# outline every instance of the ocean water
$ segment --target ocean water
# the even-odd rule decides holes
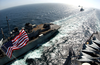
[[[52,3],[54,4],[49,3],[47,4],[35,4],[20,6],[7,9],[3,10],[0,11],[0,28],[3,28],[6,38],[8,35],[8,29],[6,21],[6,16],[7,16],[9,20],[10,30],[15,29],[13,28],[17,26],[20,30],[27,22],[34,24],[49,23],[53,23],[61,26],[62,27],[58,30],[59,32],[56,36],[47,42],[42,45],[38,48],[34,50],[31,50],[26,54],[22,57],[18,58],[17,60],[10,63],[7,65],[27,65],[26,60],[27,59],[33,59],[34,63],[31,64],[36,65],[63,65],[65,62],[68,55],[69,48],[72,48],[74,50],[75,56],[77,56],[81,50],[82,46],[85,42],[90,36],[93,32],[98,31],[100,31],[100,11],[99,9],[91,8],[86,8],[84,7],[85,10],[81,12],[80,13],[80,8],[77,6],[68,5],[62,4]],[[0,31],[0,40],[2,37],[2,35]],[[75,62],[73,61],[72,65],[75,65]]]

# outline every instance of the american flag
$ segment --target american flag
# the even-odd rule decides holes
[[[26,45],[29,40],[27,33],[22,29],[22,31],[12,40],[4,44],[1,48],[7,55],[10,59],[11,58],[13,50],[17,50],[25,46],[26,46]],[[5,47],[6,47],[6,48],[5,49]]]

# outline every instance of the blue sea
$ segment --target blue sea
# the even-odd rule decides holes
[[[33,65],[63,65],[66,60],[66,59],[68,55],[68,51],[70,47],[72,47],[75,53],[75,55],[78,55],[80,50],[81,50],[82,46],[85,42],[90,36],[93,32],[98,31],[100,32],[100,10],[98,9],[92,8],[88,8],[84,7],[84,11],[80,11],[80,7],[71,5],[56,3],[43,3],[41,4],[34,4],[19,6],[6,9],[2,10],[0,10],[0,28],[2,28],[6,37],[6,39],[9,35],[8,26],[7,27],[6,15],[8,18],[11,32],[14,28],[14,27],[18,27],[20,29],[26,24],[24,23],[38,24],[36,25],[43,23],[51,23],[56,24],[61,26],[62,27],[58,30],[59,32],[56,36],[51,39],[39,47],[39,48],[31,50],[26,54],[22,57],[21,57],[14,61],[10,63],[7,64],[10,65],[29,65],[26,63],[26,59],[30,58],[35,60],[32,61],[34,61]],[[0,40],[2,37],[2,35],[0,31]],[[73,65],[75,65],[74,63]],[[45,58],[47,59],[44,59]]]

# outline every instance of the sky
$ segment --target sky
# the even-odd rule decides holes
[[[100,0],[0,0],[0,10],[5,9],[11,7],[17,6],[30,4],[43,3],[60,3],[69,4],[77,6],[80,5],[84,7],[91,7],[100,9],[99,4],[100,4]]]

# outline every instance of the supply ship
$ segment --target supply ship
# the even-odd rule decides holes
[[[39,44],[47,40],[48,39],[53,37],[53,35],[57,35],[54,33],[58,33],[58,29],[61,27],[58,25],[57,25],[50,23],[41,24],[37,25],[33,25],[29,23],[26,23],[24,27],[21,28],[27,33],[29,40],[27,43],[27,45],[20,49],[16,50],[14,50],[12,54],[13,56],[10,58],[8,58],[6,54],[5,55],[4,50],[3,52],[0,46],[0,65],[6,64],[11,61],[17,58],[18,57],[19,57],[24,54],[26,53],[37,46]],[[2,45],[10,40],[15,38],[17,34],[18,35],[19,34],[21,30],[18,30],[17,26],[11,33],[10,31],[10,37],[7,38],[2,41],[4,43],[0,44]],[[5,38],[3,32],[2,30],[3,38]]]

